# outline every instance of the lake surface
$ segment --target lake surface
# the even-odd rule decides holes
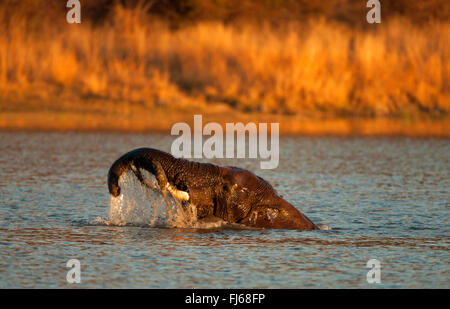
[[[0,288],[9,288],[218,288],[450,288],[450,230],[449,226],[450,194],[450,140],[439,139],[383,138],[316,138],[280,137],[280,164],[276,170],[261,170],[258,159],[218,159],[201,161],[247,168],[269,181],[285,199],[297,207],[315,223],[328,225],[332,230],[308,231],[258,230],[219,228],[161,228],[146,226],[114,225],[109,221],[110,201],[106,183],[108,169],[114,160],[131,149],[144,146],[169,151],[174,136],[159,134],[77,133],[26,133],[0,132]],[[78,259],[81,264],[81,284],[69,284],[66,280],[68,259]],[[369,259],[378,259],[381,264],[381,283],[369,284],[365,278],[369,269],[366,264]]]

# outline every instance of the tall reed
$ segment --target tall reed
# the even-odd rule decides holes
[[[31,97],[42,101],[41,108],[54,103],[63,95],[78,99],[71,104],[80,104],[87,99],[100,98],[112,103],[143,104],[150,108],[156,105],[177,109],[182,106],[224,103],[242,111],[287,114],[303,114],[307,116],[378,116],[443,115],[450,113],[450,22],[441,21],[418,26],[406,19],[399,17],[365,29],[353,29],[343,24],[318,18],[307,22],[287,22],[277,28],[246,23],[226,25],[220,22],[199,22],[173,30],[164,21],[150,18],[139,9],[115,5],[105,23],[96,24],[86,21],[78,25],[62,22],[54,26],[51,18],[28,19],[19,11],[11,16],[0,8],[0,69],[0,107],[19,108]]]

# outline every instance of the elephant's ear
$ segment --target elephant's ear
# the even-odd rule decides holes
[[[235,184],[231,189],[227,198],[227,220],[231,222],[238,222],[244,218],[248,215],[250,211],[252,206],[250,202],[250,198],[251,192],[246,188],[239,186]]]
[[[247,187],[242,185],[242,176],[244,176],[241,170],[234,170],[237,168],[224,167],[222,170],[222,182],[216,196],[214,208],[214,215],[223,219],[226,221],[237,223],[248,215],[252,207],[251,198],[252,194]]]

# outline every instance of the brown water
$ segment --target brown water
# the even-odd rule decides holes
[[[259,159],[220,159],[205,161],[223,165],[234,165],[250,169],[267,180],[288,200],[315,222],[331,226],[331,231],[250,230],[219,227],[206,229],[184,228],[157,228],[139,224],[120,226],[109,224],[110,201],[106,185],[107,171],[112,162],[126,151],[143,146],[169,151],[174,137],[159,134],[13,133],[1,132],[0,137],[0,287],[71,287],[220,288],[387,287],[450,287],[449,222],[450,196],[450,140],[439,139],[381,138],[314,138],[282,137],[280,141],[280,166],[274,170],[259,170]],[[81,261],[81,284],[68,284],[66,262],[73,257]],[[366,279],[368,259],[378,259],[381,263],[381,284],[369,284]]]

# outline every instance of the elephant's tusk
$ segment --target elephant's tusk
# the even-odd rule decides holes
[[[168,183],[167,183],[166,187],[172,195],[176,198],[180,200],[187,201],[189,200],[189,196],[188,192],[182,191],[177,189],[173,187]]]
[[[138,170],[134,164],[132,163],[130,166],[134,173],[137,174],[138,172]]]

